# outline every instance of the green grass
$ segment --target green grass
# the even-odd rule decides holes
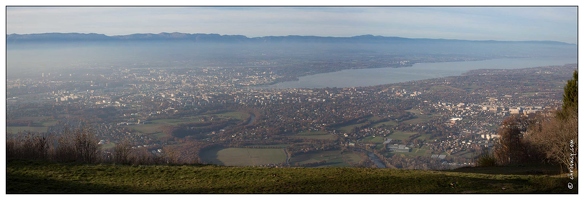
[[[56,125],[58,121],[56,120],[49,120],[51,121],[46,121],[42,122],[42,126],[47,126],[45,127],[52,126]]]
[[[335,136],[324,131],[304,131],[306,132],[301,132],[291,137],[296,137],[310,139],[315,139],[330,140],[334,140],[335,138]]]
[[[165,126],[165,124],[142,124],[140,125],[131,125],[127,126],[127,127],[135,130],[141,133],[148,134],[152,134],[160,132],[160,128],[163,126]]]
[[[369,136],[362,139],[363,144],[364,143],[376,143],[380,144],[384,142],[385,141],[383,137],[378,136],[374,137],[373,136]]]
[[[358,126],[362,126],[366,124],[368,122],[362,122],[364,123],[353,124],[345,126],[343,126],[336,129],[347,133],[352,132],[354,128]]]
[[[101,145],[101,149],[104,150],[106,150],[114,148],[116,144],[112,142],[109,143]]]
[[[176,125],[177,125],[185,123],[199,122],[201,118],[197,117],[190,117],[188,118],[170,119],[162,119],[152,120],[152,123],[155,124]]]
[[[372,127],[376,128],[380,127],[384,125],[389,126],[397,126],[398,124],[398,122],[391,120],[390,121],[382,122],[380,122],[372,124]]]
[[[262,147],[277,148],[282,148],[282,149],[287,147],[291,145],[292,144],[274,144],[270,145],[248,145],[245,147]]]
[[[326,161],[326,163],[315,167],[347,167],[351,166],[351,163],[348,163],[343,160],[343,155],[340,150],[335,150],[331,151],[320,151],[302,154],[296,155],[290,159],[290,163],[293,167],[296,163],[301,164],[313,163],[317,162]],[[353,157],[347,157],[350,158],[355,158]]]
[[[248,113],[235,111],[230,111],[232,112],[224,112],[215,114],[215,115],[224,117],[233,118],[240,120],[246,120],[248,119],[250,115]]]
[[[413,124],[424,123],[429,121],[433,119],[436,115],[428,115],[424,113],[423,115],[420,110],[414,109],[410,109],[412,110],[407,110],[407,112],[410,112],[415,114],[416,118],[408,120],[406,120],[400,123],[410,124]]]
[[[200,153],[201,160],[206,163],[211,163],[220,165],[231,166],[254,166],[270,164],[275,164],[282,163],[286,162],[286,155],[283,149],[265,149],[243,148],[214,148]]]
[[[133,166],[104,164],[98,165],[76,164],[61,164],[45,162],[8,161],[6,165],[6,194],[90,194],[95,193],[104,194],[121,193],[140,194],[155,193],[204,194],[217,193],[258,194],[262,193],[283,194],[304,194],[308,193],[327,194],[365,194],[382,193],[431,194],[448,193],[452,194],[469,193],[489,194],[510,193],[520,193],[524,194],[539,193],[555,194],[560,193],[578,193],[578,180],[571,181],[575,187],[572,191],[566,187],[570,180],[563,175],[539,175],[509,174],[510,169],[499,167],[474,169],[470,168],[457,171],[430,171],[362,168],[274,168],[204,166]],[[506,172],[506,174],[496,174],[486,173],[491,171]]]
[[[206,116],[210,116],[215,115],[219,117],[228,118],[234,118],[240,120],[247,120],[249,114],[242,112],[238,112],[234,111],[232,112],[225,112],[216,114],[204,115],[194,116],[175,119],[162,119],[152,120],[150,124],[131,125],[127,126],[127,127],[132,129],[140,133],[147,134],[147,135],[154,134],[154,136],[159,138],[165,135],[161,135],[161,128],[165,126],[175,126],[187,123],[200,122],[201,117]]]
[[[15,134],[19,132],[28,132],[26,131],[35,132],[46,132],[48,129],[48,127],[37,127],[19,126],[6,126],[6,131],[7,133],[11,133]]]
[[[416,134],[416,132],[409,132],[397,131],[388,136],[386,137],[396,140],[405,140],[409,138],[412,135]]]
[[[432,134],[422,134],[418,137],[416,138],[422,140],[426,140],[430,139],[431,135]]]
[[[411,152],[391,152],[391,154],[400,154],[407,157],[411,157],[414,158],[418,156],[431,156],[430,152],[431,151],[423,148],[413,148],[409,151]]]

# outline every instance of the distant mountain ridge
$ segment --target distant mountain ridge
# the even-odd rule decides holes
[[[295,42],[336,43],[334,42],[357,43],[383,43],[387,42],[391,43],[410,42],[468,42],[491,43],[529,43],[544,44],[575,45],[567,43],[554,41],[507,41],[485,40],[468,40],[446,39],[416,38],[392,37],[368,35],[364,35],[348,37],[303,36],[295,35],[279,36],[248,37],[241,35],[226,35],[198,33],[180,33],[176,32],[170,33],[163,32],[158,34],[146,33],[141,33],[125,35],[108,36],[104,34],[90,33],[49,33],[27,34],[8,34],[6,37],[6,43],[37,42],[81,42],[85,41],[90,42],[113,41],[182,41],[205,42],[226,42],[231,43],[235,42],[270,43]]]

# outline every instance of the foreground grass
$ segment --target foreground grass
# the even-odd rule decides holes
[[[140,166],[65,164],[30,161],[8,161],[6,172],[6,190],[7,194],[32,193],[134,193],[184,193],[188,194],[205,193],[234,193],[247,194],[270,193],[401,193],[415,194],[422,193],[430,194],[439,193],[577,193],[577,181],[572,181],[575,185],[573,190],[567,189],[568,177],[556,175],[525,175],[477,173],[450,171],[425,171],[358,168],[266,168],[203,166]]]

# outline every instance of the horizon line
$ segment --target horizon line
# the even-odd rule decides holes
[[[559,41],[551,40],[501,40],[485,39],[481,40],[475,39],[463,39],[441,38],[431,38],[427,37],[415,38],[400,36],[387,36],[379,35],[367,34],[348,36],[333,36],[311,35],[271,35],[251,37],[246,35],[238,34],[230,34],[208,33],[192,33],[178,32],[170,32],[148,33],[135,33],[114,35],[110,35],[102,33],[88,32],[90,33],[78,32],[53,32],[31,33],[14,33],[6,34],[6,36],[13,35],[29,35],[52,34],[80,34],[91,35],[89,34],[103,35],[109,37],[127,36],[141,34],[150,34],[154,35],[167,34],[187,34],[191,35],[196,34],[217,35],[222,36],[242,36],[250,39],[268,37],[289,37],[293,36],[304,37],[311,37],[334,38],[350,38],[362,36],[367,36],[389,38],[417,39],[443,40],[473,41],[478,42],[553,42],[573,45],[577,45],[577,43],[571,43]]]

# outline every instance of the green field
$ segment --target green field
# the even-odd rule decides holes
[[[398,122],[391,120],[390,121],[380,122],[372,124],[372,127],[376,128],[380,127],[384,125],[389,126],[397,126],[398,124]]]
[[[358,126],[362,126],[366,124],[368,122],[362,122],[364,123],[353,124],[345,126],[343,126],[336,129],[346,133],[352,132],[354,128]]]
[[[406,156],[414,157],[419,156],[431,156],[430,151],[424,148],[413,148],[409,151],[411,152],[400,152],[395,154],[402,154]]]
[[[379,143],[379,144],[384,142],[385,141],[383,137],[378,136],[374,137],[373,136],[370,136],[363,138],[361,142],[366,143]]]
[[[45,127],[52,126],[53,126],[57,124],[57,120],[49,120],[51,121],[46,121],[42,122],[42,126],[47,126]]]
[[[350,152],[346,152],[342,154],[340,150],[334,150],[332,151],[321,151],[302,154],[296,155],[291,158],[290,161],[291,166],[295,166],[296,163],[301,164],[313,163],[317,162],[326,161],[326,163],[314,167],[349,167],[354,164],[358,164],[363,158],[359,155],[355,153]]]
[[[112,142],[109,143],[101,145],[101,149],[104,150],[106,150],[114,148],[116,144]]]
[[[469,159],[477,156],[478,153],[474,153],[467,150],[468,151],[464,151],[458,152],[452,155],[455,156],[467,158],[469,158]]]
[[[308,139],[313,139],[330,140],[334,140],[335,138],[335,136],[324,131],[304,131],[306,132],[301,132],[291,137],[305,138]]]
[[[232,166],[255,166],[262,165],[271,164],[286,163],[286,155],[283,149],[265,149],[243,148],[214,148],[200,153],[200,158],[206,163],[211,163],[219,165]]]
[[[19,132],[29,132],[27,131],[34,132],[46,132],[48,129],[48,127],[37,127],[19,126],[7,126],[6,128],[6,132],[9,133],[15,134]]]
[[[48,129],[48,127],[53,126],[57,124],[57,120],[54,120],[49,117],[45,116],[40,116],[42,117],[26,117],[18,118],[18,120],[31,120],[32,122],[32,126],[6,126],[6,132],[8,133],[29,132],[27,131],[34,132],[46,132]]]
[[[141,133],[148,134],[160,133],[161,132],[160,128],[170,125],[171,126],[175,126],[184,123],[189,123],[196,122],[200,120],[200,118],[196,117],[189,117],[191,118],[170,119],[162,119],[152,120],[150,124],[131,125],[127,126],[127,127],[135,130]]]
[[[26,161],[7,161],[6,166],[6,194],[139,194],[156,193],[167,194],[171,193],[182,194],[225,194],[229,193],[244,194],[261,194],[265,193],[276,194],[369,194],[476,194],[560,194],[565,193],[578,194],[578,178],[576,173],[572,182],[566,175],[557,173],[557,167],[553,166],[555,172],[539,166],[471,168],[464,168],[447,171],[434,171],[366,168],[274,168],[202,166],[198,165],[164,166],[160,165],[138,166],[103,164],[85,164]],[[574,184],[574,189],[567,189],[568,182]]]
[[[245,147],[262,147],[277,148],[282,148],[282,149],[287,147],[291,145],[292,144],[274,144],[270,145],[249,145]]]
[[[412,135],[416,134],[416,132],[407,132],[397,131],[388,136],[386,137],[396,140],[405,140],[409,138]]]
[[[413,124],[424,123],[429,121],[433,119],[435,116],[436,115],[432,115],[422,114],[423,113],[419,110],[413,109],[411,110],[407,110],[407,112],[414,113],[416,117],[416,118],[408,120],[406,120],[400,123]]]
[[[126,126],[129,128],[141,133],[146,134],[152,134],[161,132],[160,129],[165,124],[143,124],[139,125],[132,125]]]
[[[233,118],[241,120],[246,120],[249,116],[249,114],[242,112],[233,111],[231,112],[225,112],[216,114],[204,115],[189,117],[174,119],[160,119],[152,120],[150,124],[131,125],[127,126],[127,127],[132,129],[140,133],[148,135],[152,135],[158,138],[165,136],[161,133],[161,128],[165,126],[176,126],[182,124],[188,123],[199,122],[203,116],[210,116],[215,115],[219,117],[229,118]]]
[[[424,140],[429,140],[431,136],[431,134],[421,134],[421,136],[417,137],[417,139]]]
[[[215,114],[215,115],[224,117],[233,118],[240,120],[247,120],[250,116],[250,114],[243,112],[235,111],[232,111],[228,112],[224,112]]]

